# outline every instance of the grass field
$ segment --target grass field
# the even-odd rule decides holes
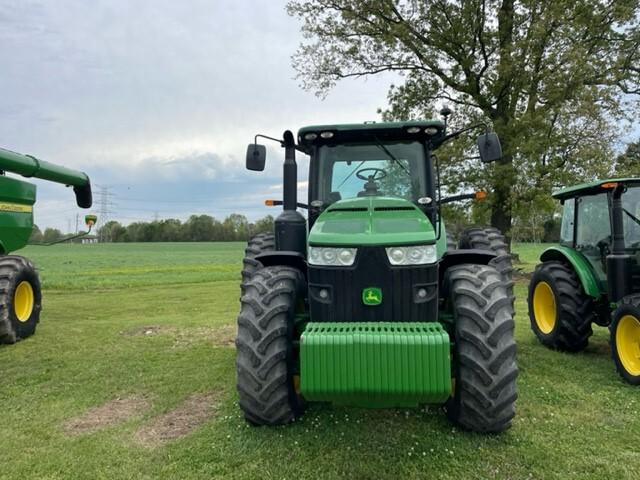
[[[535,341],[528,325],[524,279],[517,284],[517,337],[520,374],[516,421],[508,433],[484,437],[454,429],[437,407],[420,410],[364,410],[313,405],[302,420],[290,426],[272,429],[247,427],[236,405],[233,330],[238,304],[242,244],[121,244],[76,246],[32,247],[19,252],[35,260],[41,272],[45,298],[38,334],[13,346],[0,346],[0,478],[180,478],[456,478],[639,478],[640,391],[620,382],[610,358],[606,330],[598,327],[587,351],[573,356],[546,350]],[[525,270],[533,268],[540,246],[515,246]]]

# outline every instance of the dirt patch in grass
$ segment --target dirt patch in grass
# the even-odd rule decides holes
[[[205,341],[211,343],[217,347],[233,347],[235,343],[235,339],[237,330],[235,324],[231,324],[218,327],[202,327],[180,328],[172,326],[166,326],[152,325],[134,328],[126,331],[122,331],[121,334],[128,337],[135,336],[146,336],[151,337],[159,335],[168,335],[173,337],[174,341],[174,347],[182,347],[189,346],[200,341]]]
[[[132,329],[120,332],[123,336],[150,336],[169,331],[174,330],[174,328],[165,326],[155,325],[150,325],[148,326],[137,327]]]
[[[235,347],[235,339],[237,335],[237,327],[234,323],[229,325],[225,325],[216,329],[214,333],[213,339],[215,346],[224,346]]]
[[[149,400],[141,396],[129,396],[131,397],[117,398],[110,401],[103,405],[96,407],[90,409],[82,415],[71,419],[66,422],[63,427],[66,432],[71,435],[78,435],[90,433],[121,423],[127,420],[140,415],[150,407]]]
[[[153,448],[187,435],[205,422],[215,414],[218,406],[218,395],[211,392],[207,393],[195,394],[188,398],[181,404],[174,409],[154,419],[148,424],[140,428],[135,434],[135,438],[136,442],[146,447]]]
[[[226,325],[214,328],[206,327],[199,327],[187,329],[181,329],[175,332],[175,346],[180,347],[193,344],[197,341],[205,341],[212,344],[217,347],[231,347],[235,345],[235,340],[237,329],[235,325]]]

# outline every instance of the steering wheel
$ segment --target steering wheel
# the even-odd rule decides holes
[[[356,173],[356,177],[360,179],[365,181],[374,180],[374,181],[383,179],[387,176],[387,172],[385,170],[378,168],[365,168],[360,170]],[[368,172],[369,171],[375,172],[372,174],[374,175],[364,176],[364,172]],[[378,176],[378,174],[379,173],[382,175]]]
[[[610,247],[612,243],[612,236],[610,235],[606,237],[597,242],[596,245],[598,248],[600,252],[600,254],[603,259],[608,255],[611,253]]]

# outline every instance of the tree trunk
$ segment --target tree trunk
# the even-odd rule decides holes
[[[505,235],[507,244],[510,251],[511,239],[512,205],[512,188],[516,180],[516,176],[513,167],[513,155],[508,136],[508,129],[498,127],[496,129],[501,140],[503,152],[503,158],[495,164],[492,181],[493,187],[493,200],[491,206],[491,225],[497,228]],[[505,134],[500,134],[500,130],[506,130]],[[501,126],[505,123],[497,123]]]
[[[511,240],[511,223],[512,219],[511,202],[511,186],[502,179],[498,177],[494,183],[494,199],[491,210],[491,225],[497,228],[505,235],[507,244],[510,250]],[[510,169],[511,165],[511,160],[509,157],[509,164],[504,166]],[[499,168],[496,170],[503,170],[503,168]]]

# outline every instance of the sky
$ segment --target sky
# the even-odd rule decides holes
[[[262,206],[265,198],[280,198],[283,152],[276,144],[268,145],[267,167],[263,174],[244,170],[246,146],[258,132],[279,138],[285,129],[294,130],[309,124],[361,122],[378,119],[377,108],[386,106],[386,92],[392,79],[388,77],[343,81],[324,100],[300,88],[290,59],[302,39],[299,21],[286,15],[284,0],[233,1],[229,0],[58,0],[54,1],[0,0],[0,146],[86,172],[93,183],[94,206],[89,212],[98,214],[106,207],[110,218],[126,223],[157,218],[186,218],[191,214],[210,214],[221,220],[231,213],[242,213],[252,220],[279,211]],[[39,188],[34,220],[41,228],[54,227],[66,231],[74,231],[77,213],[81,222],[86,211],[76,207],[72,191],[59,184],[35,181]],[[306,161],[299,157],[299,179],[303,199],[305,194]]]

